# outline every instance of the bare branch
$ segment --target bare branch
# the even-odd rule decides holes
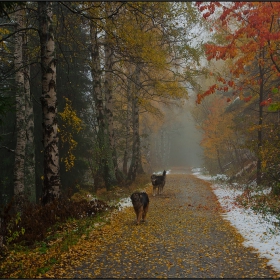
[[[13,152],[14,154],[15,150],[13,150],[5,146],[1,146],[0,149],[3,148],[1,149],[5,149],[9,151],[9,152]]]

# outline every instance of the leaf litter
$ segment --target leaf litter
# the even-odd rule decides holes
[[[201,180],[191,175],[181,174],[168,174],[166,185],[162,195],[153,197],[151,185],[146,190],[150,198],[150,205],[146,222],[137,226],[134,210],[127,200],[126,206],[117,211],[113,212],[109,222],[98,227],[80,238],[76,243],[69,246],[69,250],[64,252],[59,255],[55,255],[55,247],[49,248],[56,262],[48,267],[50,253],[39,256],[42,267],[47,267],[46,271],[42,270],[37,272],[36,278],[188,278],[226,278],[230,277],[239,278],[269,278],[276,277],[276,273],[267,265],[267,259],[261,257],[250,248],[246,248],[241,244],[245,240],[232,225],[220,215],[223,211],[216,197],[211,190],[210,183]],[[22,254],[22,270],[32,270],[32,263],[39,254],[35,255]],[[19,276],[16,272],[8,277]],[[30,279],[35,277],[30,273]]]
[[[242,244],[243,238],[230,223],[220,215],[223,211],[211,189],[209,183],[198,179],[191,175],[176,175],[169,174],[163,195],[153,197],[151,185],[147,189],[150,199],[150,205],[146,222],[137,226],[135,222],[135,215],[133,209],[129,204],[120,211],[113,214],[109,223],[91,232],[87,239],[81,239],[77,244],[72,246],[70,251],[63,255],[60,263],[55,264],[47,273],[40,275],[44,278],[180,278],[222,278],[227,277],[244,278],[269,278],[276,277],[275,273],[267,264],[267,260],[261,257],[250,248],[245,248]]]

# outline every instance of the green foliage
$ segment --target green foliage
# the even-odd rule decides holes
[[[272,193],[277,196],[279,196],[280,194],[280,182],[274,182],[273,186],[272,187]]]
[[[49,268],[51,267],[42,267],[37,269],[37,274],[44,274],[51,269]]]
[[[275,102],[271,103],[268,107],[268,111],[271,112],[276,112],[280,110],[280,102]],[[275,96],[279,95],[279,88],[274,87],[271,91],[274,97],[277,97]]]
[[[23,227],[19,227],[19,225],[21,221],[21,214],[18,212],[14,218],[10,220],[7,226],[7,229],[8,233],[6,237],[6,241],[8,245],[9,244],[17,240],[20,236],[25,234],[25,230]]]
[[[46,254],[47,250],[48,250],[46,242],[41,242],[41,245],[38,250],[41,254]]]
[[[268,111],[271,112],[276,112],[280,110],[280,103],[273,103],[268,106]]]

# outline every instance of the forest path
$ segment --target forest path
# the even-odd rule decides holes
[[[153,197],[151,185],[147,190],[150,200],[150,205],[147,217],[147,222],[137,226],[133,208],[128,208],[113,215],[111,223],[93,232],[72,248],[71,252],[65,253],[60,264],[56,264],[51,271],[47,275],[55,278],[67,277],[76,278],[192,278],[272,278],[274,274],[271,268],[266,265],[267,261],[261,258],[252,250],[242,245],[243,237],[221,216],[222,210],[215,196],[212,191],[209,183],[199,179],[190,174],[171,174],[167,175],[163,195]]]

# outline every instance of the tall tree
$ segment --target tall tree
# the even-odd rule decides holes
[[[33,102],[33,98],[30,89],[30,71],[29,56],[28,34],[26,31],[23,37],[23,39],[24,75],[25,106],[26,110],[25,116],[26,128],[26,139],[25,162],[25,193],[29,201],[35,203],[36,201],[36,195],[35,172],[35,155],[34,132],[34,119]]]
[[[16,203],[18,210],[20,211],[21,206],[24,195],[24,165],[26,140],[25,123],[25,105],[24,82],[24,76],[23,53],[23,32],[21,31],[24,27],[24,10],[18,7],[17,6],[16,17],[16,24],[15,43],[14,60],[16,75],[15,79],[16,81],[16,124],[17,138],[15,152],[14,179],[14,191]]]
[[[60,197],[60,169],[59,164],[58,133],[57,101],[56,82],[56,67],[55,46],[55,42],[53,32],[53,19],[52,2],[41,1],[43,2],[38,2],[39,24],[39,31],[41,50],[41,60],[42,82],[42,93],[41,100],[43,116],[43,136],[44,158],[44,171],[43,190],[42,203],[46,204]]]
[[[104,77],[104,81],[105,103],[105,112],[106,124],[108,128],[107,133],[108,135],[105,134],[104,137],[109,139],[109,144],[107,148],[106,170],[107,175],[111,182],[108,181],[107,185],[113,185],[117,183],[117,179],[116,177],[120,172],[117,163],[117,159],[115,143],[114,119],[113,114],[113,93],[114,89],[113,87],[114,83],[113,76],[114,52],[113,47],[114,42],[109,38],[111,37],[109,33],[114,33],[114,31],[111,22],[113,21],[108,17],[106,20],[105,27],[104,50],[104,60],[105,58],[104,69],[105,72]],[[110,5],[106,2],[105,7],[106,13],[108,16],[112,13]]]
[[[127,176],[128,170],[129,149],[129,144],[131,120],[131,108],[132,104],[131,100],[132,96],[132,73],[130,72],[128,73],[127,82],[126,94],[127,102],[126,106],[125,123],[125,143],[124,147],[123,166],[123,174]],[[133,71],[131,70],[133,69],[129,68],[130,71]]]
[[[129,169],[128,175],[128,179],[134,181],[136,177],[137,171],[139,165],[140,157],[140,145],[139,124],[139,95],[140,87],[139,89],[140,75],[140,63],[136,64],[135,71],[133,77],[134,84],[135,86],[135,90],[133,91],[132,100],[132,131],[133,135],[132,142],[132,150],[131,163]]]
[[[91,57],[91,71],[93,87],[92,92],[95,108],[97,123],[97,139],[99,164],[97,173],[104,181],[107,189],[110,189],[116,182],[114,166],[112,155],[114,143],[112,115],[112,82],[110,78],[112,74],[112,58],[111,47],[108,40],[105,39],[105,78],[104,76],[105,86],[102,82],[102,76],[103,72],[101,68],[100,48],[101,44],[100,38],[98,36],[100,35],[98,25],[96,21],[91,21],[90,24]],[[105,92],[105,98],[103,95],[103,88]],[[96,178],[96,181],[101,180]]]
[[[280,5],[277,3],[264,3],[238,2],[226,4],[218,2],[212,3],[196,3],[206,19],[214,15],[214,20],[216,31],[221,29],[227,41],[222,44],[216,43],[205,44],[207,60],[231,60],[231,64],[229,64],[231,76],[227,77],[224,75],[218,77],[217,83],[213,85],[206,91],[198,95],[197,101],[199,104],[204,97],[218,91],[222,91],[226,92],[231,88],[242,100],[249,102],[254,94],[248,96],[248,89],[246,92],[246,86],[250,85],[252,89],[260,85],[257,92],[258,98],[257,137],[256,135],[257,145],[256,155],[258,156],[257,163],[257,183],[261,184],[261,178],[262,160],[261,156],[263,143],[263,106],[269,105],[272,100],[265,88],[265,86],[274,74],[279,74],[277,61],[279,58],[276,50],[280,40],[279,28],[276,20],[280,15]],[[258,74],[256,75],[254,69],[258,69]],[[219,8],[217,13],[215,14],[217,7]],[[248,78],[251,74],[254,78]],[[215,17],[219,13],[219,17]]]

